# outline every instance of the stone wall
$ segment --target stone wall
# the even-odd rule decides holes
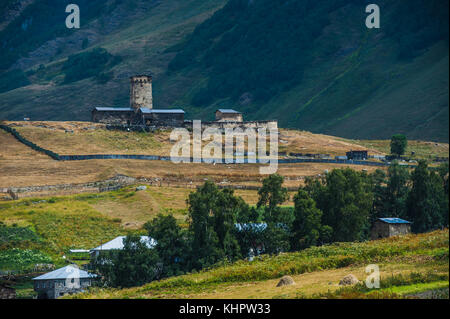
[[[97,192],[108,191],[114,189],[118,189],[136,183],[136,179],[128,176],[122,175],[117,175],[112,178],[103,181],[99,181],[87,183],[77,184],[70,184],[48,185],[29,186],[21,187],[12,187],[6,190],[14,193],[19,197],[24,197],[19,194],[30,193],[55,192],[60,191],[78,191],[76,192],[91,191]]]
[[[5,285],[0,283],[0,299],[15,299],[16,297],[16,293],[15,289],[9,286],[10,285]]]
[[[371,239],[374,240],[394,236],[407,234],[411,232],[410,225],[411,224],[391,224],[380,221],[376,221],[371,231]]]
[[[73,282],[69,281],[69,282],[64,279],[52,280],[34,280],[34,289],[38,294],[38,299],[55,299],[62,296],[69,294],[75,294],[81,292],[92,284],[91,279],[79,279],[73,278]],[[71,278],[67,280],[72,280]]]
[[[411,232],[411,229],[410,224],[389,224],[389,230],[390,236],[394,236],[407,234]]]
[[[150,114],[146,114],[142,117],[144,117],[144,122],[147,126],[152,127],[150,126],[163,127],[182,127],[184,123],[184,113],[152,113]]]
[[[278,129],[278,121],[247,121],[243,122],[223,121],[213,121],[207,122],[201,121],[202,129],[203,130],[207,128],[216,128],[223,131],[227,128],[233,129],[235,128],[239,128],[245,131],[245,129],[250,128],[256,129],[260,128],[264,128],[268,130],[272,129]],[[185,127],[192,129],[193,121],[185,121]]]
[[[95,110],[92,113],[92,121],[98,123],[108,124],[115,125],[127,125],[131,124],[134,120],[135,115],[134,112],[118,111],[103,111],[99,112]]]
[[[219,111],[217,111],[215,115],[216,115],[216,121],[220,122],[223,121],[242,122],[243,122],[243,115],[240,113],[223,113]]]
[[[389,229],[389,224],[376,220],[371,231],[371,240],[375,240],[383,238],[389,237],[390,234]]]

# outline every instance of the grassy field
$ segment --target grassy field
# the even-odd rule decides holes
[[[377,298],[381,292],[384,297],[398,298],[408,294],[414,294],[432,289],[448,288],[449,280],[448,260],[449,238],[448,229],[425,234],[394,237],[361,243],[342,243],[310,248],[296,253],[286,253],[276,256],[264,256],[251,262],[247,261],[240,261],[233,264],[221,265],[199,272],[153,282],[140,287],[125,289],[112,289],[92,288],[89,292],[77,295],[72,298],[242,298],[256,299],[263,298],[323,298],[356,297]],[[346,275],[353,274],[361,281],[366,279],[365,267],[370,264],[376,264],[380,267],[381,288],[378,292],[364,289],[363,285],[343,289],[338,283]],[[279,280],[285,274],[293,277],[295,284],[290,286],[276,287]]]
[[[175,143],[170,141],[170,131],[160,131],[156,133],[148,133],[109,131],[101,124],[86,122],[4,122],[15,128],[21,135],[39,145],[62,155],[103,154],[145,154],[169,156],[171,147]],[[279,140],[279,152],[310,153],[317,153],[334,155],[343,155],[351,149],[356,150],[366,150],[368,146],[359,144],[355,141],[347,140],[331,136],[302,131],[281,129]],[[369,147],[369,154],[384,154],[376,148]]]
[[[449,144],[445,143],[430,142],[424,141],[408,141],[408,144],[405,155],[410,156],[412,151],[416,154],[411,158],[421,159],[425,159],[429,160],[435,157],[449,157]],[[354,142],[361,145],[365,146],[370,149],[375,149],[383,153],[388,154],[390,153],[390,140],[355,140]]]
[[[0,187],[84,183],[104,180],[119,174],[135,177],[159,178],[170,184],[185,186],[203,183],[206,178],[225,185],[260,185],[263,177],[259,172],[259,165],[248,164],[236,165],[221,165],[178,163],[159,161],[129,160],[97,160],[62,162],[55,161],[44,155],[34,151],[19,142],[12,135],[0,130],[0,172]],[[88,130],[95,124],[89,123],[57,122],[35,122],[31,126],[17,127],[18,131],[35,143],[41,146],[63,154],[109,153],[122,154],[166,154],[171,146],[167,132],[153,135],[149,134],[118,132],[110,132],[102,129],[96,130]],[[329,153],[342,153],[351,148],[362,148],[356,144],[331,137],[296,131],[282,131],[280,141],[287,141],[288,146],[280,142],[280,146],[289,147],[290,151]],[[278,173],[286,177],[285,186],[297,187],[302,184],[304,177],[322,174],[327,169],[342,167],[351,167],[357,170],[373,171],[375,167],[350,165],[311,163],[301,163],[299,164],[279,164]],[[36,127],[36,125],[45,125],[49,128]],[[72,129],[75,133],[64,133]],[[307,145],[305,150],[299,145]]]

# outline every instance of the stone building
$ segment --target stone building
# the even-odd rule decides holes
[[[346,155],[349,160],[367,160],[368,158],[368,151],[366,150],[358,150],[354,151],[352,150],[348,152],[346,152]]]
[[[136,111],[141,108],[146,108],[151,109],[153,108],[152,87],[152,77],[145,75],[139,75],[130,77],[130,107]]]
[[[147,126],[153,126],[160,127],[158,126],[178,127],[182,127],[184,124],[184,116],[185,112],[181,109],[157,109],[141,108],[138,113],[141,119],[141,123],[143,123]]]
[[[133,125],[152,126],[165,127],[163,126],[176,127],[184,126],[184,111],[180,109],[153,109],[152,84],[152,77],[145,75],[139,75],[130,77],[130,107],[95,107],[92,111],[91,115],[92,121],[112,125],[124,125],[128,126]]]
[[[411,222],[398,218],[380,218],[375,221],[374,225],[371,231],[371,239],[374,240],[394,236],[407,234],[411,232]]]
[[[87,287],[91,286],[93,282],[97,277],[97,275],[89,273],[80,269],[75,265],[69,265],[64,267],[37,277],[33,278],[34,289],[38,294],[38,299],[55,299],[65,295],[78,293],[84,291]]]
[[[2,282],[0,282],[0,299],[15,299],[16,297],[16,292],[12,285],[12,283]]]
[[[232,109],[219,109],[215,112],[216,120],[216,121],[221,122],[243,122],[243,117],[241,112],[236,111]]]
[[[131,125],[134,121],[135,115],[135,111],[131,108],[126,108],[104,107],[95,107],[92,111],[92,120],[93,122],[109,124],[116,125]]]
[[[92,109],[91,117],[93,122],[102,123],[115,126],[133,126],[161,128],[168,127],[184,127],[188,129],[193,127],[193,120],[185,120],[185,112],[181,109],[153,109],[152,82],[152,77],[145,75],[139,75],[130,77],[130,103],[129,107],[96,107]],[[216,121],[202,122],[202,130],[209,127],[218,129],[223,131],[229,128],[239,128],[244,130],[249,128],[274,130],[278,128],[278,121],[248,121],[244,122],[242,113],[231,109],[218,109],[215,113]]]

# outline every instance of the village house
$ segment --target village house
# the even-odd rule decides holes
[[[92,285],[93,281],[97,278],[97,275],[89,273],[80,269],[75,265],[69,265],[64,267],[34,278],[32,279],[34,284],[34,289],[38,294],[38,299],[55,299],[64,295],[82,292],[88,287]]]
[[[352,150],[348,152],[346,152],[346,155],[349,160],[367,160],[368,158],[368,151],[366,150],[355,150],[357,151]]]
[[[398,218],[380,218],[375,221],[374,225],[371,231],[371,239],[374,240],[394,236],[407,234],[411,232],[411,222]]]
[[[232,109],[219,109],[215,112],[216,120],[216,121],[221,122],[243,122],[243,116],[241,112],[236,111]]]

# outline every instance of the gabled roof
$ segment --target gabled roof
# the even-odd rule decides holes
[[[91,251],[111,250],[114,249],[122,249],[124,248],[124,244],[123,242],[126,237],[127,236],[119,236],[112,240],[95,248],[91,249]],[[141,242],[146,244],[148,248],[152,248],[158,243],[154,239],[148,236],[141,236]]]
[[[131,108],[126,108],[108,107],[95,107],[94,109],[97,111],[115,111],[124,112],[126,111],[128,112],[135,111]]]
[[[176,113],[180,114],[181,113],[185,113],[184,110],[180,109],[154,109],[144,108],[140,108],[140,111],[145,114],[156,113],[170,113],[168,114]]]
[[[411,224],[411,222],[398,218],[380,218],[378,219],[386,223],[393,224]]]
[[[31,280],[53,280],[58,279],[77,278],[81,279],[88,278],[94,278],[98,276],[94,274],[91,274],[85,271],[71,265],[69,265],[64,267],[34,278]]]
[[[221,112],[222,113],[228,113],[241,114],[241,112],[236,111],[232,109],[218,109],[217,111]]]

